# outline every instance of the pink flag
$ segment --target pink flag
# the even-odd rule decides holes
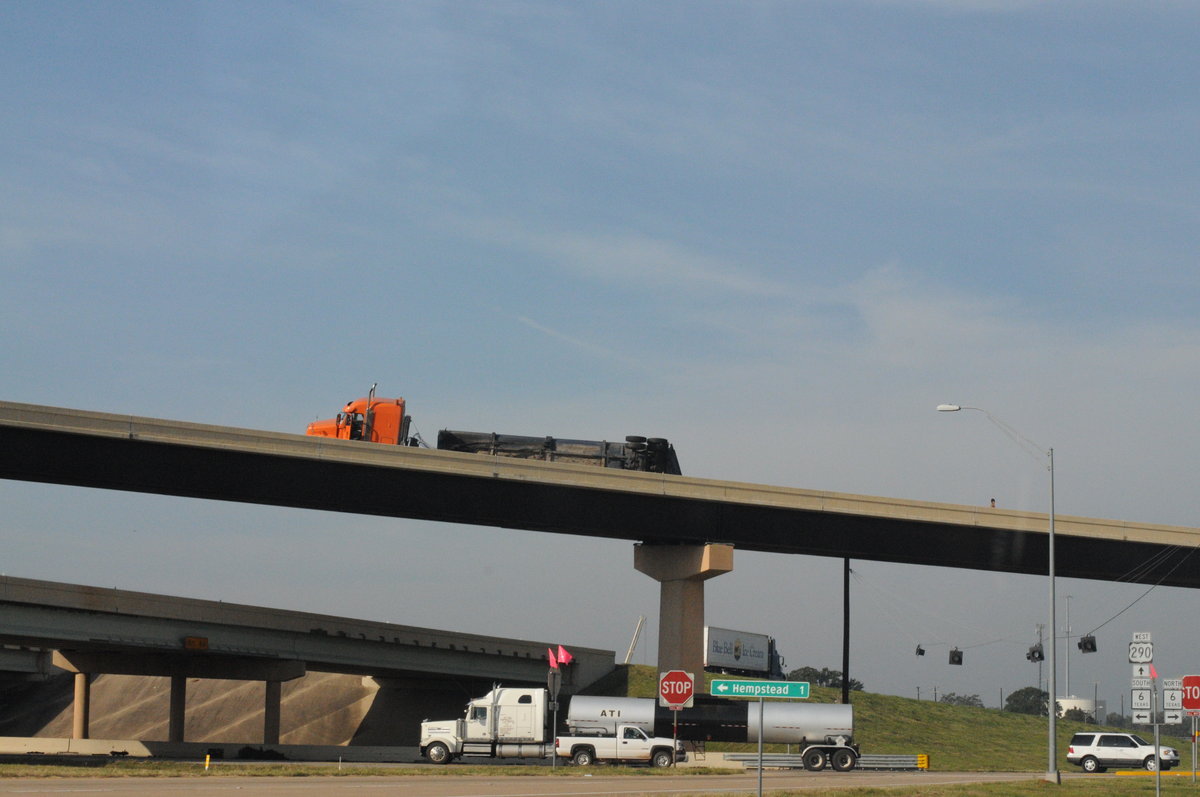
[[[570,664],[574,658],[561,644],[558,646],[557,657],[559,664],[564,665],[564,666]]]
[[[1150,677],[1153,679],[1157,679],[1158,675],[1155,669],[1153,663],[1149,664],[1150,672]]]
[[[552,648],[548,648],[549,667],[552,669],[558,669],[558,663],[556,660],[555,653]]]

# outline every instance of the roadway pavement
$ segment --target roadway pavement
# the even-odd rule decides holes
[[[145,797],[149,795],[179,795],[183,797],[308,797],[356,797],[400,793],[408,797],[592,797],[603,795],[638,797],[642,795],[720,795],[756,793],[757,773],[733,775],[655,776],[611,776],[587,774],[554,777],[536,776],[454,776],[240,777],[20,779],[0,780],[0,795],[21,795],[25,797],[60,797],[83,794],[107,797]],[[788,791],[942,786],[946,785],[1037,780],[1037,773],[865,772],[838,773],[774,772],[763,773],[764,794]]]

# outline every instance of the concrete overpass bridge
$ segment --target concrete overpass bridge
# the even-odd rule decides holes
[[[88,739],[90,678],[98,673],[170,677],[169,742],[185,742],[186,683],[189,678],[265,681],[264,744],[279,743],[281,683],[304,676],[310,670],[373,676],[401,692],[415,719],[408,723],[415,732],[422,711],[456,714],[467,697],[483,693],[494,683],[537,685],[546,683],[548,643],[460,633],[317,614],[137,592],[0,576],[0,646],[0,664],[10,674],[44,675],[61,669],[75,674],[73,739]],[[615,652],[570,646],[575,659],[564,671],[564,692],[571,693],[613,671]]]
[[[0,401],[0,478],[274,505],[624,539],[636,542],[635,566],[662,582],[659,665],[700,670],[704,579],[732,569],[732,548],[1032,574],[1048,572],[1046,514],[905,500],[380,445]],[[1200,588],[1200,567],[1179,565],[1200,542],[1200,529],[1058,515],[1056,519],[1056,569],[1060,576]]]

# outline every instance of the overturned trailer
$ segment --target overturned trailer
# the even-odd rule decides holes
[[[679,475],[681,471],[674,448],[667,439],[627,436],[624,442],[595,441],[572,439],[451,430],[440,430],[436,446],[440,450],[485,454],[496,456],[588,465],[610,468]]]

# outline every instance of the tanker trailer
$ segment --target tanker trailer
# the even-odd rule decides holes
[[[669,737],[676,733],[679,739],[697,742],[724,742],[757,743],[759,736],[758,706],[755,702],[696,696],[693,707],[676,711],[658,705],[656,700],[641,698],[611,698],[575,695],[571,697],[567,709],[567,725],[576,734],[608,732],[616,723],[636,726],[654,736]],[[763,704],[763,743],[799,745],[805,768],[814,771],[823,769],[827,764],[837,771],[848,771],[855,766],[860,750],[853,740],[853,709],[851,705],[800,703],[768,701]]]

